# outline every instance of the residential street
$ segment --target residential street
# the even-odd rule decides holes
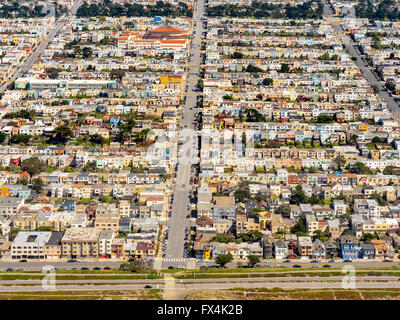
[[[162,264],[163,269],[169,266],[181,266],[186,267],[186,262],[183,258],[184,244],[185,228],[190,226],[190,218],[186,217],[191,213],[188,209],[190,202],[190,195],[192,188],[190,181],[190,177],[192,177],[192,166],[190,162],[185,161],[185,154],[180,161],[178,157],[178,168],[176,182],[174,189],[174,198],[172,214],[167,224],[170,226],[169,239],[165,258]],[[184,107],[182,111],[183,117],[181,130],[187,128],[194,128],[193,123],[196,104],[196,86],[197,82],[200,78],[199,74],[200,70],[201,56],[200,52],[201,46],[201,36],[204,31],[202,20],[204,16],[204,0],[196,1],[196,7],[193,21],[195,34],[193,34],[189,55],[189,60],[187,72],[187,80],[186,99]],[[189,148],[195,158],[198,152],[197,143],[195,148],[190,141]]]
[[[70,10],[70,12],[61,17],[49,30],[47,35],[25,60],[8,79],[8,82],[3,83],[0,87],[0,92],[4,92],[7,88],[8,85],[23,75],[23,73],[29,71],[32,66],[39,58],[47,47],[49,43],[51,43],[54,38],[62,28],[68,20],[68,17],[76,14],[77,11],[84,1],[82,0],[77,0],[76,2]]]
[[[395,117],[399,118],[400,114],[400,108],[398,103],[390,96],[388,92],[377,78],[377,76],[372,71],[370,67],[366,65],[366,63],[357,48],[355,43],[351,40],[350,35],[343,33],[341,37],[346,47],[349,51],[350,56],[358,58],[355,62],[358,68],[360,69],[364,76],[371,86],[376,85],[380,89],[379,93],[379,97],[386,103],[387,107],[392,113]],[[324,7],[324,16],[327,17],[333,27],[334,31],[339,32],[343,32],[341,24],[334,23],[334,14],[326,0],[323,1]]]

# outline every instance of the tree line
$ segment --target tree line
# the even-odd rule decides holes
[[[167,2],[157,1],[155,5],[143,5],[135,3],[124,3],[126,4],[113,3],[109,0],[105,0],[100,3],[93,3],[89,5],[86,1],[82,6],[77,9],[77,17],[91,17],[102,16],[117,17],[122,16],[133,17],[137,17],[141,16],[145,17],[162,16],[175,17],[179,16],[192,17],[193,12],[188,7],[186,3],[180,2],[176,5]]]
[[[394,0],[384,0],[378,3],[379,4],[375,4],[370,0],[359,0],[359,1],[355,8],[356,16],[359,18],[367,18],[373,20],[400,20],[400,12],[398,6]]]
[[[21,5],[16,1],[9,4],[4,4],[0,6],[0,18],[29,18],[44,17],[50,13],[46,11],[44,5],[35,5],[31,7],[25,5]],[[66,11],[66,8],[58,6],[57,3],[53,3],[55,10],[56,16],[58,16],[62,13]]]
[[[323,7],[321,2],[315,5],[315,1],[310,1],[294,6],[287,5],[285,6],[255,1],[249,6],[242,6],[230,4],[227,4],[210,7],[207,10],[207,15],[210,17],[227,16],[225,17],[242,18],[249,17],[260,18],[273,18],[280,19],[278,18],[297,19],[322,19]]]

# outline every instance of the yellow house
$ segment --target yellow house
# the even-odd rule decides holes
[[[359,124],[358,126],[358,130],[361,131],[367,131],[368,129],[368,128],[367,124]]]
[[[0,197],[10,196],[11,192],[10,191],[10,187],[5,186],[1,186],[0,189]]]
[[[161,84],[166,85],[168,85],[170,83],[182,83],[182,76],[178,75],[162,75],[164,76],[160,76],[160,80]]]
[[[388,225],[383,221],[377,221],[375,225],[375,231],[378,232],[386,232],[388,229]]]

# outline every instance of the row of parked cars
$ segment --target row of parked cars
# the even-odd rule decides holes
[[[87,267],[84,267],[80,268],[53,268],[56,270],[89,270],[91,269]],[[22,268],[15,269],[11,268],[7,268],[5,271],[9,272],[14,271],[24,271],[24,269]],[[100,268],[102,267],[95,267],[91,270],[110,270],[113,268],[108,267]]]
[[[186,227],[185,230],[185,234],[184,241],[185,239],[183,254],[184,258],[187,258],[189,254],[188,249],[188,241],[190,236],[189,233],[189,227]]]
[[[171,226],[167,226],[167,227],[164,233],[164,240],[162,250],[163,253],[162,256],[164,259],[166,255],[166,251],[168,243],[168,238],[170,227]]]

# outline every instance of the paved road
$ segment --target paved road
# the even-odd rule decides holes
[[[400,108],[398,103],[390,96],[388,92],[378,79],[375,73],[373,73],[370,67],[365,65],[366,63],[357,48],[357,44],[351,40],[350,35],[342,34],[342,40],[348,50],[351,57],[356,57],[357,59],[355,63],[371,86],[376,85],[380,89],[379,94],[379,98],[386,103],[387,107],[394,117],[399,119],[400,113]],[[332,22],[334,14],[326,0],[323,1],[324,7],[324,16],[328,18],[328,20]],[[343,31],[342,26],[338,24],[331,23],[333,27],[334,31],[339,32]]]
[[[175,281],[162,284],[156,284],[152,286],[153,289],[174,290],[215,290],[241,288],[276,288],[299,289],[321,289],[338,288],[342,289],[343,285],[342,281],[330,282],[274,282],[270,281],[266,282],[250,283],[236,283],[232,281],[228,281],[223,283],[200,283],[192,284],[179,283]],[[109,285],[105,284],[95,285],[77,285],[73,284],[69,285],[58,284],[58,286],[56,281],[56,287],[55,291],[73,291],[104,290],[125,290],[144,289],[145,284],[121,284]],[[376,282],[373,281],[369,282],[355,280],[355,288],[372,288],[377,289],[400,288],[400,281]],[[6,286],[0,287],[0,292],[19,292],[42,291],[52,291],[51,289],[47,289],[39,285],[25,286],[17,285],[15,286]]]
[[[225,283],[252,283],[289,282],[314,282],[319,283],[329,281],[342,281],[344,276],[332,276],[330,277],[272,277],[266,278],[262,277],[256,278],[228,278],[206,279],[173,279],[174,283],[180,285],[188,285],[192,284],[194,285],[210,283],[223,285]],[[80,285],[101,284],[125,284],[162,285],[171,280],[161,279],[156,280],[142,279],[116,279],[112,280],[104,279],[69,280],[57,280],[58,284]],[[370,281],[381,282],[397,282],[399,278],[395,276],[366,276],[364,277],[357,277],[355,281],[364,282]],[[7,285],[41,285],[42,279],[36,280],[6,280],[0,281],[0,288]]]
[[[78,0],[71,8],[69,12],[65,14],[54,23],[52,27],[50,27],[47,36],[40,43],[31,53],[9,78],[7,82],[0,86],[0,92],[4,92],[6,90],[9,83],[14,81],[20,77],[26,72],[29,71],[32,66],[39,58],[47,47],[62,28],[68,21],[70,16],[75,15],[77,10],[82,4],[84,0]]]
[[[190,227],[190,211],[188,207],[190,204],[190,196],[192,189],[190,178],[193,177],[192,162],[183,161],[184,155],[178,162],[178,168],[175,187],[174,185],[174,198],[172,214],[167,223],[170,228],[165,260],[161,263],[163,268],[170,266],[187,266],[186,260],[183,257],[185,241],[184,242],[185,232],[185,228]],[[196,112],[196,86],[200,71],[200,67],[190,67],[187,71],[187,80],[186,99],[182,112],[183,118],[181,121],[182,129],[189,128],[193,128],[194,113]],[[196,7],[193,19],[194,29],[195,33],[192,38],[191,47],[189,53],[189,65],[199,66],[201,62],[200,52],[201,46],[201,37],[204,30],[201,18],[204,17],[204,0],[200,0],[196,2]],[[198,156],[198,144],[193,145],[193,138],[189,143],[188,148],[195,158]]]

